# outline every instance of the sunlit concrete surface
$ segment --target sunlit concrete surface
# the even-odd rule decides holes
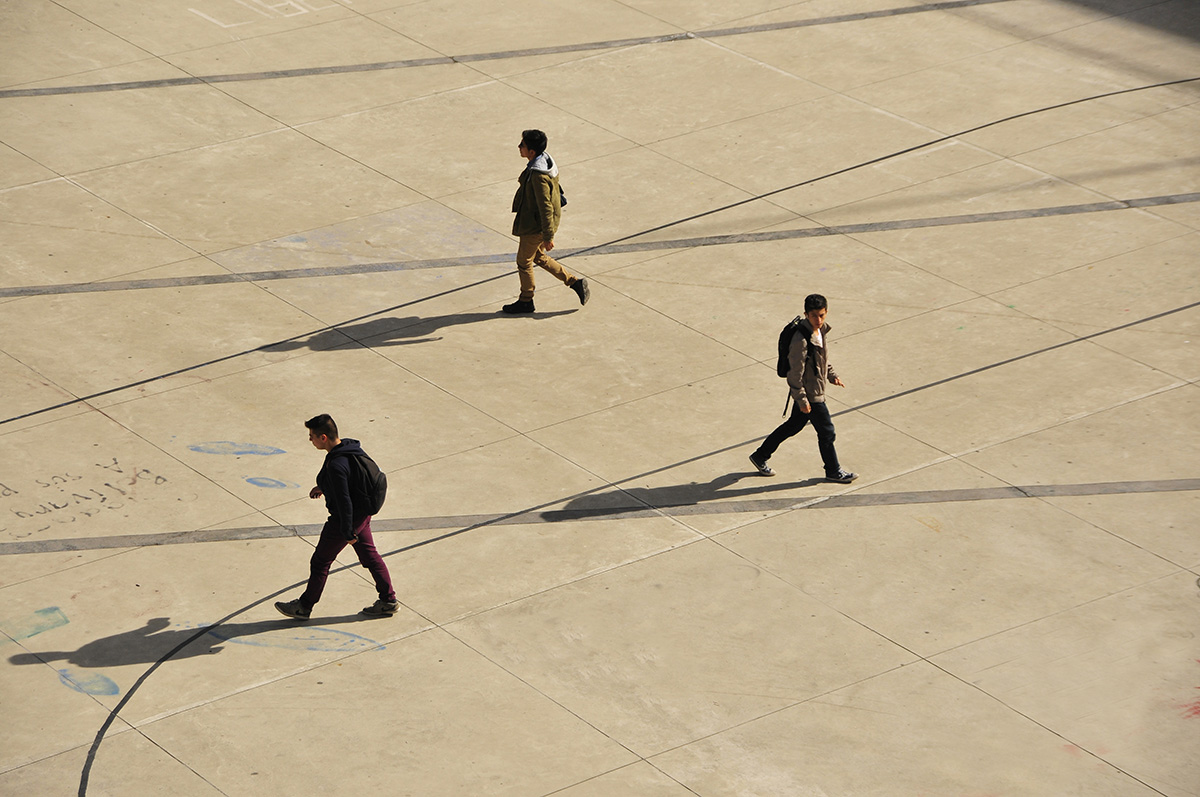
[[[0,7],[0,795],[562,795],[566,797],[1200,795],[1200,6],[1190,0],[525,0],[156,0],[11,0]],[[299,595],[324,509],[306,496],[321,463],[302,422],[327,411],[377,459],[392,484],[375,529],[403,606],[392,619],[361,618],[376,591],[348,550],[309,623],[283,619],[271,603]],[[779,420],[786,392],[775,372],[776,335],[813,291],[829,297],[832,359],[847,386],[830,394],[842,464],[861,475],[851,486],[825,483],[812,431],[783,444],[764,479],[746,457]],[[542,273],[533,317],[499,313],[517,294],[510,207],[523,128],[545,129],[569,200],[554,252],[593,287],[589,305]]]

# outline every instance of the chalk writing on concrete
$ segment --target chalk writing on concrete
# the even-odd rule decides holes
[[[205,9],[189,8],[188,10],[213,24],[225,29],[241,26],[264,19],[285,18],[338,7],[337,3],[320,5],[304,0],[280,0],[274,3],[267,0],[232,0],[228,2],[216,2],[210,0],[204,4]]]
[[[114,457],[109,461],[98,462],[89,467],[34,475],[23,482],[12,479],[0,484],[0,531],[19,539],[47,530],[55,526],[79,522],[102,513],[124,509],[146,493],[168,483],[168,478],[143,467],[127,465]]]

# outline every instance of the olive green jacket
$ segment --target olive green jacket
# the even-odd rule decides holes
[[[552,241],[559,225],[561,214],[561,191],[558,178],[558,169],[549,155],[544,153],[533,159],[519,177],[519,186],[513,200],[512,211],[516,214],[511,234],[519,236],[540,234],[545,242]]]

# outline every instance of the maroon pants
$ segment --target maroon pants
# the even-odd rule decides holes
[[[318,602],[323,592],[330,568],[339,554],[349,542],[338,533],[331,518],[325,523],[310,563],[310,577],[306,589],[299,599],[302,605],[309,610]],[[357,541],[352,544],[360,562],[373,576],[380,599],[392,601],[396,598],[387,566],[374,545],[369,516],[356,529]]]

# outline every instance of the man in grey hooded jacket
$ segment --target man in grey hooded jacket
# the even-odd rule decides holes
[[[573,275],[547,254],[554,248],[554,237],[560,221],[563,204],[557,166],[545,150],[548,142],[546,134],[538,129],[523,130],[519,153],[529,161],[519,177],[519,187],[513,199],[512,211],[516,214],[512,231],[520,240],[516,260],[520,285],[520,294],[516,302],[503,306],[503,312],[511,314],[533,313],[535,309],[533,299],[535,290],[534,265],[546,270],[575,291],[583,305],[591,298],[587,280]]]
[[[762,476],[775,476],[775,471],[766,463],[782,442],[798,433],[811,421],[816,432],[827,481],[846,484],[856,479],[858,475],[841,468],[834,445],[836,435],[833,422],[825,401],[825,383],[845,387],[828,360],[828,335],[830,328],[825,321],[828,311],[827,299],[819,294],[811,294],[805,298],[805,313],[789,346],[787,382],[794,405],[792,415],[772,432],[748,458]]]

